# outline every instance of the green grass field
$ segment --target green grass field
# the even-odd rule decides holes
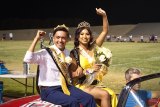
[[[160,43],[136,43],[130,42],[132,43],[126,42],[106,42],[105,41],[104,46],[108,48],[112,51],[113,56],[112,59],[112,63],[110,67],[109,68],[108,74],[104,77],[104,82],[108,87],[112,89],[117,93],[119,93],[122,88],[125,84],[124,75],[125,70],[126,70],[131,67],[136,67],[142,70],[143,75],[160,72],[159,68],[160,66]],[[15,70],[24,72],[23,71],[23,58],[27,49],[28,49],[32,41],[0,41],[0,60],[1,60],[5,61],[5,65],[10,71]],[[4,94],[9,93],[13,95],[17,95],[22,96],[24,92],[24,87],[21,85],[10,79],[1,79],[0,77],[0,81],[4,81]],[[67,48],[72,49],[73,47],[73,42],[68,42],[67,47]],[[31,65],[31,72],[36,72],[36,65]],[[40,45],[37,45],[36,50],[40,49]],[[32,91],[29,87],[29,93],[32,93]],[[44,43],[47,45],[48,43],[49,42]],[[28,81],[31,82],[31,81],[32,80]]]

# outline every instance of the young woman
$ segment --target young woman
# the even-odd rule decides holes
[[[102,71],[101,74],[104,75],[107,73],[107,66],[106,66],[102,68],[106,68],[105,71],[100,70],[102,66],[99,64],[95,64],[95,54],[94,54],[96,46],[102,46],[108,32],[108,21],[107,16],[105,11],[100,8],[96,8],[96,10],[97,14],[102,16],[103,24],[103,29],[99,36],[97,36],[97,38],[93,43],[93,38],[89,23],[84,21],[79,24],[75,32],[75,39],[74,44],[76,49],[77,49],[79,56],[78,55],[80,64],[78,64],[75,57],[71,51],[70,57],[71,56],[73,60],[71,66],[70,64],[69,71],[73,72],[71,73],[73,80],[73,84],[74,84],[79,88],[88,93],[94,96],[98,103],[97,104],[102,107],[116,107],[117,102],[117,98],[115,94],[111,89],[104,87],[98,87],[98,82],[93,85],[86,86],[86,84],[84,84],[84,82],[83,78],[87,77],[85,76],[87,71],[98,72]],[[76,81],[77,79],[78,81],[78,82]]]

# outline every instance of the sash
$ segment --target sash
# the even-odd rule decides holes
[[[52,49],[48,48],[46,48],[46,49],[52,58],[56,65],[59,70],[64,78],[66,82],[66,83],[71,85],[71,79],[69,75],[68,70],[66,66],[65,62],[60,62],[60,61],[57,56],[58,56],[56,52],[52,47]]]

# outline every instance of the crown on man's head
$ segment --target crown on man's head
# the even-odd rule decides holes
[[[90,24],[88,22],[84,21],[80,23],[79,22],[77,29],[82,27],[86,27],[90,28]]]
[[[69,28],[64,24],[60,25],[56,25],[58,26],[53,29],[55,30],[59,28],[65,28],[68,32],[69,30]]]

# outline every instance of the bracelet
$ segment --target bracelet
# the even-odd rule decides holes
[[[84,69],[83,72],[85,75],[91,74],[95,71],[92,69]]]

